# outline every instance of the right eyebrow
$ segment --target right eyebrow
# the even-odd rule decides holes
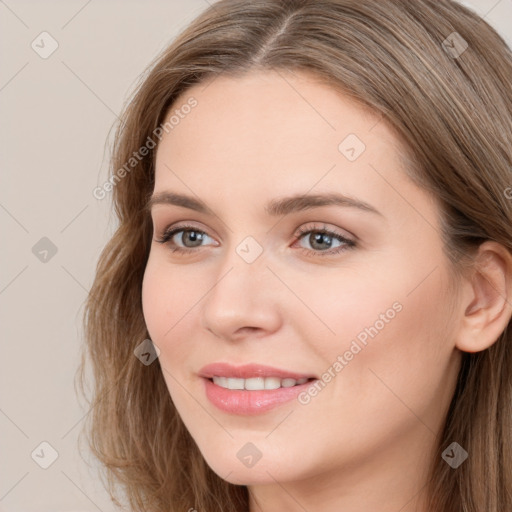
[[[146,211],[151,211],[154,206],[164,204],[173,205],[197,211],[201,213],[210,213],[211,211],[203,202],[190,196],[175,193],[168,191],[164,191],[151,196],[145,207]]]

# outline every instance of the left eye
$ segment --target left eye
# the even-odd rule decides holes
[[[318,231],[312,230],[303,234],[299,237],[299,241],[306,240],[310,246],[309,248],[316,251],[323,251],[333,249],[333,243],[338,242],[338,247],[344,244],[342,243],[349,241],[340,236],[330,232],[326,231]]]
[[[297,238],[299,243],[305,239],[311,248],[306,248],[301,245],[301,250],[312,253],[316,256],[327,256],[337,254],[345,250],[355,247],[356,243],[340,234],[330,230],[325,226],[321,228],[300,229]],[[333,247],[333,242],[337,242],[339,244]]]

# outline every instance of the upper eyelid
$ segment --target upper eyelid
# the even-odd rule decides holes
[[[187,224],[180,225],[179,222],[176,226],[170,225],[162,230],[162,236],[173,231],[174,233],[182,231],[194,231],[194,230],[198,232],[203,233],[211,238],[214,238],[209,232],[208,230],[186,223]]]
[[[309,226],[309,223],[304,224],[297,228],[294,233],[299,234],[303,234],[304,232],[317,231],[325,231],[330,233],[335,234],[344,238],[351,238],[355,239],[358,238],[346,229],[338,227],[330,227],[327,223],[317,221],[316,223],[320,226]],[[312,222],[315,224],[315,221]]]
[[[308,225],[308,223],[302,225],[294,231],[293,235],[297,240],[303,238],[306,233],[313,232],[326,232],[338,238],[340,238],[350,242],[356,243],[357,237],[342,228],[329,227],[325,222],[311,221],[313,225]],[[202,233],[215,240],[215,237],[209,234],[208,230],[206,230],[188,223],[181,225],[178,221],[177,225],[171,225],[167,227],[162,231],[161,238],[165,237],[172,232],[172,237],[183,231],[196,231]],[[341,233],[339,232],[340,230],[345,232],[348,234]],[[314,226],[315,222],[321,225]]]
[[[294,231],[294,235],[296,234],[301,226],[311,223],[321,225],[321,227],[315,227],[309,229],[320,230],[324,229],[327,231],[332,231],[345,238],[350,238],[357,242],[358,237],[350,231],[348,229],[336,226],[331,227],[327,225],[328,223],[324,220],[308,220],[304,219],[302,223]],[[175,229],[174,227],[170,228],[175,224],[180,224],[180,222],[192,224],[196,222],[201,223],[201,221],[185,220],[179,221],[179,220],[172,223],[161,232],[164,233],[171,229]],[[150,213],[153,225],[156,228],[157,221],[154,214],[158,210],[153,208]],[[209,236],[210,236],[210,229],[194,226],[193,228],[203,232]],[[216,237],[221,241],[222,237]],[[233,230],[228,228],[229,232]],[[336,232],[341,231],[341,234]]]

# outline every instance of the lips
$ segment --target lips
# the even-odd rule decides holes
[[[220,377],[244,379],[273,377],[280,379],[293,379],[297,381],[303,379],[312,379],[317,377],[311,374],[293,372],[259,364],[249,364],[240,366],[236,366],[226,363],[212,363],[202,368],[198,374],[202,377],[210,379],[214,377]]]
[[[235,366],[225,363],[213,363],[202,368],[199,375],[203,378],[206,396],[212,404],[222,411],[239,415],[250,415],[259,414],[291,401],[317,377],[310,374],[299,373],[257,364],[252,364],[240,366]]]

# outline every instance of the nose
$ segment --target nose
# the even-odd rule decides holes
[[[202,321],[203,327],[218,337],[228,341],[238,341],[247,337],[262,337],[278,330],[282,322],[282,305],[281,299],[283,291],[274,275],[267,266],[266,258],[263,253],[255,262],[247,263],[233,250],[230,255],[224,259],[222,264],[209,291],[202,302]]]

